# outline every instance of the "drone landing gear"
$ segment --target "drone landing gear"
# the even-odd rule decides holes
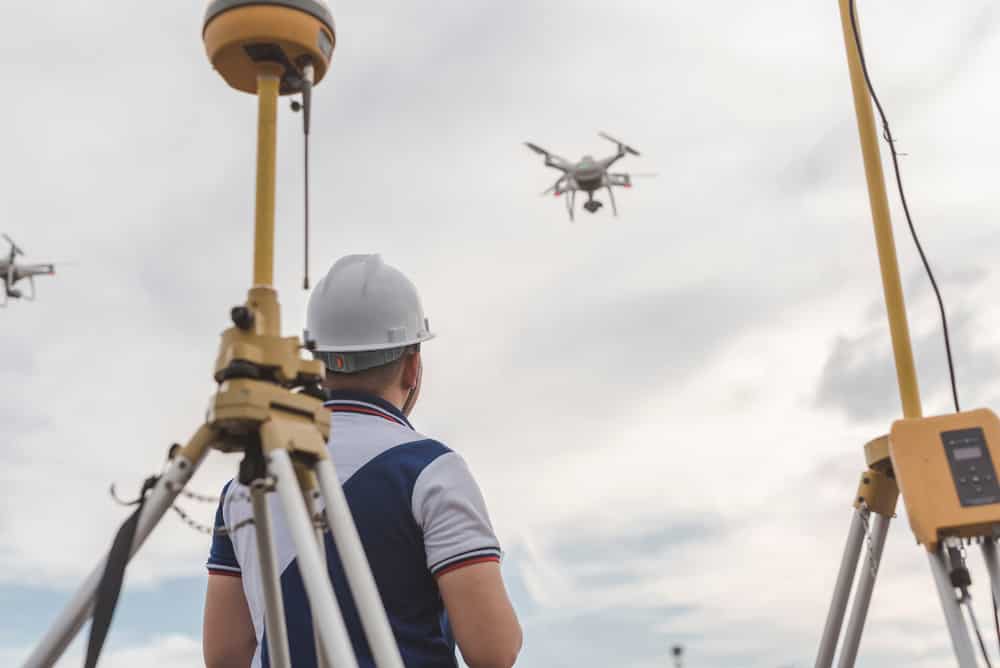
[[[35,286],[33,278],[29,276],[28,278],[30,289],[26,294],[24,290],[7,286],[4,291],[4,306],[9,299],[12,300],[35,301]]]
[[[4,285],[2,292],[2,301],[0,301],[0,308],[3,308],[7,306],[9,301],[24,299],[25,297],[20,289],[11,288]]]
[[[618,213],[612,186],[609,184],[607,187],[608,194],[612,209],[613,214],[616,218],[618,215]]]

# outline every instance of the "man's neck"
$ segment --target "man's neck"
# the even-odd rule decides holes
[[[335,385],[325,381],[324,385],[325,389],[333,391],[350,392],[355,392],[378,398],[390,404],[398,410],[402,411],[403,406],[406,400],[406,393],[401,390],[394,391],[391,388],[386,390],[375,392],[365,388],[355,388],[339,383]]]

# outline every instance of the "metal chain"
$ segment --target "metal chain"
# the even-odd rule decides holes
[[[180,495],[192,500],[205,503],[217,503],[220,501],[220,497],[216,496],[202,494],[184,489],[180,490]]]
[[[325,514],[322,510],[318,510],[310,516],[314,529],[319,529],[324,532],[329,528]],[[315,505],[323,499],[317,490],[312,490],[311,494],[313,506]]]
[[[253,517],[246,518],[230,527],[223,526],[219,527],[210,526],[195,519],[179,506],[172,504],[171,508],[189,528],[204,534],[223,536],[231,535],[243,528],[254,524]],[[196,501],[208,503],[219,501],[219,497],[213,497],[181,489],[178,494]],[[229,495],[225,500],[225,510],[228,511],[230,505],[237,501],[252,503],[250,495],[243,491]],[[324,512],[319,511],[309,517],[314,527],[325,532],[329,527]],[[261,488],[266,492],[274,491],[276,482],[273,475],[261,480],[253,481],[252,486]]]
[[[218,535],[220,536],[231,535],[243,527],[255,524],[252,517],[248,518],[237,523],[230,528],[224,526],[220,527],[209,526],[194,519],[178,506],[175,504],[170,507],[181,519],[187,526],[201,533],[208,535]]]
[[[876,579],[879,564],[876,558],[873,544],[871,526],[870,528],[869,519],[871,511],[867,504],[862,501],[859,514],[865,530],[865,538],[867,547],[869,567],[873,580]]]
[[[188,527],[205,534],[223,536],[231,535],[242,528],[255,524],[252,516],[236,523],[231,527],[222,526],[218,527],[210,526],[192,518],[188,513],[174,503],[170,507]],[[224,501],[226,512],[233,502],[240,501],[250,503],[252,499],[248,493],[243,490],[228,496]],[[220,497],[211,497],[183,489],[177,490],[179,494],[197,501],[206,502],[218,502]],[[275,481],[273,476],[253,482],[252,486],[258,487],[268,492],[273,490]]]

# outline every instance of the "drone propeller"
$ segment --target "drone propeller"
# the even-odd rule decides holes
[[[599,132],[598,135],[603,138],[607,140],[617,144],[621,149],[628,153],[632,155],[639,156],[640,154],[637,150],[603,132]]]
[[[3,237],[11,247],[11,251],[16,255],[24,255],[24,251],[16,245],[14,241],[6,234],[2,234]]]
[[[529,142],[524,142],[525,146],[526,146],[530,149],[536,153],[541,155],[548,156],[549,152],[537,145],[533,143]]]

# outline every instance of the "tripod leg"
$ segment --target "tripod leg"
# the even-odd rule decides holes
[[[324,563],[317,546],[312,524],[288,452],[282,449],[274,449],[269,452],[269,469],[276,479],[276,487],[282,503],[287,525],[295,546],[300,571],[312,613],[314,627],[320,631],[324,657],[328,664],[343,668],[358,668],[352,645]],[[269,436],[266,423],[261,435],[266,441]]]
[[[254,481],[251,487],[251,493],[255,531],[265,599],[265,621],[268,637],[268,653],[271,666],[275,668],[291,668],[290,654],[277,560],[272,534],[270,512],[267,499],[267,491],[262,481]]]
[[[856,507],[852,514],[852,518],[845,547],[819,649],[815,664],[816,668],[831,668],[842,628],[843,620],[857,568],[858,561],[865,535],[865,520],[870,511]]]
[[[952,586],[944,553],[944,548],[942,544],[935,552],[928,552],[928,557],[941,603],[956,657],[961,668],[977,668],[978,663],[959,603],[955,595],[955,588]]]
[[[871,549],[865,553],[853,604],[838,664],[839,668],[852,668],[855,663],[874,586],[878,568],[889,526],[890,518],[878,513],[871,513]]]
[[[367,639],[374,656],[376,665],[380,668],[404,668],[401,656],[352,516],[332,461],[328,457],[316,462],[316,472],[325,502],[327,519],[346,575],[360,614]]]
[[[173,503],[179,493],[197,470],[215,437],[214,431],[207,426],[202,426],[183,449],[171,461],[151,492],[140,516],[130,556],[135,554]],[[60,614],[57,619],[24,664],[24,668],[48,668],[56,662],[93,612],[94,599],[104,572],[106,557],[103,557]]]
[[[299,477],[299,482],[305,492],[305,496],[310,517],[314,523],[321,513],[321,497],[313,474],[309,472],[309,476]],[[328,568],[324,530],[319,524],[315,524],[314,529],[324,568]],[[324,661],[320,646],[320,637],[318,628],[314,628],[314,641],[319,668],[329,668],[328,664]]]
[[[996,544],[992,538],[987,538],[981,545],[981,549],[984,557],[991,584],[991,590],[995,601],[1000,602],[1000,563],[998,563],[997,549]]]

